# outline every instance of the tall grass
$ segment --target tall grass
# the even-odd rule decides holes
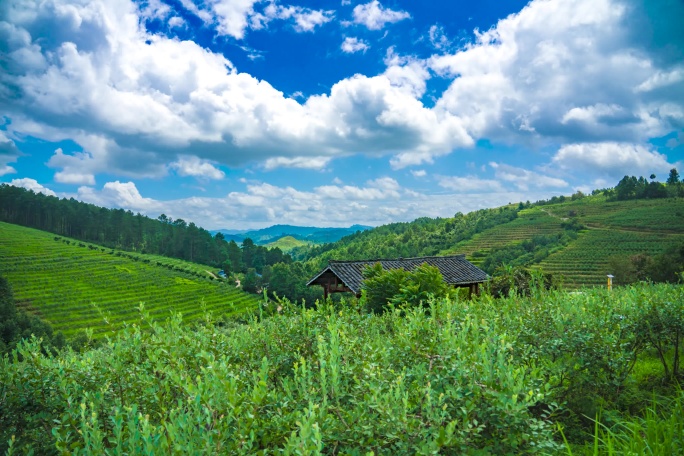
[[[573,447],[562,435],[568,456],[584,456],[593,455],[597,456],[648,455],[659,455],[666,456],[682,454],[684,450],[684,392],[680,388],[674,398],[654,398],[641,416],[624,417],[616,420],[610,425],[604,424],[600,413],[594,420],[594,430],[592,442],[586,445]]]

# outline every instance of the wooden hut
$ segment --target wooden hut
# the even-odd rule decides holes
[[[350,292],[360,297],[363,280],[363,271],[368,267],[379,263],[384,270],[398,269],[402,268],[408,271],[412,271],[424,263],[436,267],[442,275],[445,282],[454,287],[467,287],[471,293],[479,294],[479,284],[488,280],[488,275],[483,271],[465,259],[465,255],[451,255],[453,256],[386,259],[343,261],[331,260],[327,266],[306,284],[309,286],[318,285],[323,287],[325,299],[330,293],[343,292]]]

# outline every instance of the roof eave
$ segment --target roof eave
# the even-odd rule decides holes
[[[334,273],[330,267],[330,265],[328,265],[318,274],[307,283],[306,286],[308,286],[312,285],[314,281],[315,281],[322,275],[329,270]]]

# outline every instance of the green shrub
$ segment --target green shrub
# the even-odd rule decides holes
[[[401,269],[384,270],[379,262],[374,265],[367,267],[364,272],[363,300],[366,310],[376,313],[383,313],[389,305],[414,307],[422,305],[427,306],[430,300],[456,296],[456,291],[443,281],[443,277],[438,268],[424,263],[411,272]]]
[[[638,289],[634,289],[632,299],[636,304],[633,309],[633,313],[630,319],[630,329],[635,339],[635,344],[641,348],[650,348],[654,349],[662,365],[665,380],[678,380],[681,374],[680,367],[680,355],[684,341],[684,290],[680,287],[672,287],[673,292],[656,294],[639,292]]]
[[[364,280],[362,287],[365,307],[369,312],[380,313],[384,312],[394,297],[400,295],[402,285],[408,280],[409,274],[406,270],[402,269],[383,270],[381,263],[378,263],[365,269],[363,274]]]

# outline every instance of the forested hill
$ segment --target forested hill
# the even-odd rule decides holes
[[[517,218],[519,210],[516,205],[475,211],[465,215],[458,213],[452,218],[419,218],[412,222],[388,224],[371,230],[357,233],[346,237],[337,242],[312,248],[305,259],[325,262],[329,259],[354,259],[412,257],[436,255],[441,251],[488,228],[510,222]]]
[[[251,239],[255,244],[260,245],[270,244],[284,237],[291,237],[298,240],[316,244],[334,242],[345,236],[352,234],[358,231],[363,231],[373,228],[369,226],[355,225],[344,228],[331,228],[307,227],[277,224],[266,228],[241,232],[237,232],[229,230],[220,230],[212,231],[213,234],[222,233],[226,239],[232,239],[239,243],[243,242],[247,238]]]
[[[235,242],[227,242],[221,234],[213,236],[206,230],[182,219],[174,220],[162,214],[157,220],[121,209],[109,209],[71,199],[61,199],[6,184],[0,184],[0,221],[38,229],[60,235],[117,249],[162,255],[234,271],[242,271],[253,267],[260,273],[264,266],[282,262],[289,262],[290,258],[277,248],[269,249],[249,243],[241,249]]]

